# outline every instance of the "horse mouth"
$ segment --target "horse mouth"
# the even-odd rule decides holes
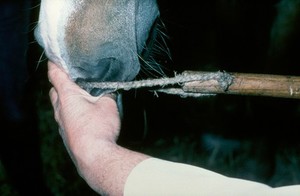
[[[79,83],[81,87],[92,95],[94,96],[98,96],[100,95],[109,93],[114,91],[114,89],[104,89],[92,87],[88,84],[90,83],[105,82],[113,82],[124,81],[129,80],[124,75],[122,71],[122,67],[124,67],[124,63],[121,61],[115,58],[111,57],[107,58],[103,58],[99,60],[98,61],[95,65],[85,64],[87,63],[81,63],[80,67],[76,66],[72,67],[72,75],[75,75],[74,80],[78,85]]]

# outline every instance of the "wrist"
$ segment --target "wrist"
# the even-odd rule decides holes
[[[134,152],[120,146],[113,142],[105,141],[101,140],[93,144],[91,143],[87,145],[85,149],[77,149],[74,153],[77,165],[78,172],[87,183],[97,192],[104,195],[107,195],[107,193],[117,193],[112,195],[122,195],[127,178],[130,173],[135,166],[142,161],[150,157],[149,156],[136,152]]]

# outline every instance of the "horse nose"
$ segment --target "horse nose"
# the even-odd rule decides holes
[[[82,83],[95,82],[105,82],[112,81],[110,82],[119,81],[123,81],[125,80],[122,72],[124,65],[125,64],[116,58],[112,57],[107,57],[109,58],[103,58],[93,65],[86,63],[81,63],[80,67],[73,67],[73,75],[72,73],[70,74],[75,76],[75,80],[78,84],[78,82]],[[96,96],[107,93],[112,91],[114,89],[108,89],[88,88],[88,87],[84,89],[91,94],[91,95]]]

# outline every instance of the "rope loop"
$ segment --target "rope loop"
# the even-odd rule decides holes
[[[119,90],[123,90],[128,91],[132,89],[147,88],[151,88],[152,91],[157,92],[162,92],[164,93],[178,95],[182,97],[194,97],[211,96],[215,94],[201,93],[190,93],[186,92],[181,88],[185,83],[189,82],[198,81],[202,82],[210,80],[216,80],[221,88],[226,91],[231,84],[233,79],[231,75],[223,71],[213,72],[190,72],[186,71],[181,74],[177,74],[173,77],[166,77],[155,79],[148,79],[135,81],[123,82],[85,82],[81,81],[77,83],[81,88],[86,89],[102,89],[111,90],[112,93]],[[171,88],[168,86],[180,86],[176,88]],[[153,90],[156,86],[157,90]]]

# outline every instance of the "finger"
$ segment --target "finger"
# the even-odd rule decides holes
[[[74,82],[71,79],[67,73],[61,68],[57,65],[49,61],[48,64],[48,77],[50,82],[51,82],[55,89],[58,94],[62,95],[67,95],[67,93],[74,92],[86,95],[88,95],[88,93],[81,88]]]
[[[56,108],[57,104],[58,96],[56,91],[54,87],[52,87],[49,92],[50,101],[51,101],[53,107]]]
[[[50,89],[49,94],[51,103],[54,110],[54,117],[57,122],[60,122],[58,121],[59,119],[59,113],[58,109],[59,111],[59,106],[58,95],[54,87]]]
[[[55,64],[50,61],[48,63],[48,76],[49,80],[55,88],[57,91],[58,87],[64,86],[63,85],[66,83],[72,83],[71,79],[69,77],[65,71],[61,69],[58,65]]]
[[[108,97],[114,100],[115,102],[117,99],[117,94],[115,93],[111,93],[103,95],[103,97]]]
[[[50,82],[52,83],[54,80],[52,80],[56,75],[57,71],[59,73],[60,71],[64,72],[65,75],[67,75],[63,69],[61,67],[50,61],[48,61],[48,77]],[[61,72],[60,74],[62,74]]]

